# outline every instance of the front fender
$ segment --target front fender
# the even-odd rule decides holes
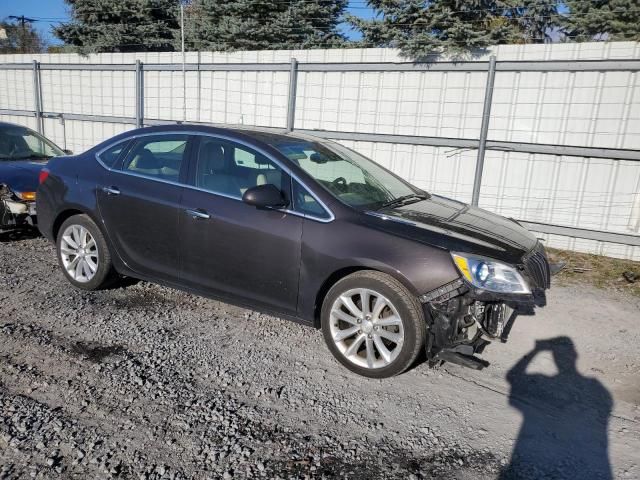
[[[357,270],[370,269],[384,272],[397,279],[416,297],[457,279],[459,275],[447,250],[423,244],[385,232],[375,230],[354,222],[339,220],[324,224],[309,220],[305,222],[302,245],[298,313],[305,320],[314,321],[325,292],[331,287],[327,282],[334,283],[341,278],[340,272],[347,274]]]

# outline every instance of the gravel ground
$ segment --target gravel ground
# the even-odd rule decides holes
[[[611,473],[617,478],[640,478],[640,324],[640,301],[589,288],[557,287],[550,291],[549,306],[533,317],[519,317],[507,345],[491,344],[484,357],[493,364],[480,373],[448,364],[432,370],[424,362],[401,376],[381,381],[354,376],[332,359],[318,331],[280,319],[143,282],[106,291],[89,293],[74,290],[59,273],[52,247],[42,238],[0,236],[0,478],[9,478],[401,478],[592,478],[608,476],[583,458],[609,458]],[[538,354],[517,382],[507,375],[522,357],[533,349],[536,339],[570,338],[579,353],[578,371],[569,376],[548,351]],[[527,435],[527,425],[536,425],[535,436]],[[607,399],[614,401],[608,421]]]

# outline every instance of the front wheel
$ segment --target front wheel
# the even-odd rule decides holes
[[[386,378],[403,372],[414,363],[425,343],[426,332],[424,314],[419,302],[400,282],[386,274],[374,271],[360,271],[341,279],[329,291],[323,302],[321,318],[323,335],[329,348],[338,361],[352,371],[361,375],[374,378]]]
[[[66,220],[60,228],[60,232],[57,238],[57,251],[59,263],[67,280],[75,287],[86,290],[97,290],[109,286],[116,278],[107,244],[100,230],[88,215],[74,215]]]

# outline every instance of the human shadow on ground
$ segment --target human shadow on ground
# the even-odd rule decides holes
[[[569,337],[557,337],[536,342],[535,348],[521,359],[507,374],[507,379],[511,386],[509,404],[520,410],[524,418],[512,455],[510,464],[502,471],[500,479],[539,478],[554,478],[612,479],[612,473],[609,461],[607,432],[609,417],[614,403],[609,392],[598,380],[581,375],[576,369],[577,353],[573,343]],[[536,355],[545,351],[550,351],[558,369],[557,375],[533,374],[526,373],[527,367]]]

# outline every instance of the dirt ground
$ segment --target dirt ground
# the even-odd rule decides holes
[[[556,283],[563,285],[579,285],[588,283],[602,289],[613,290],[617,292],[626,293],[640,297],[640,262],[620,259],[598,255],[547,248],[551,261],[564,263],[564,268],[556,275]]]
[[[401,376],[385,380],[370,380],[353,375],[336,362],[325,347],[320,332],[293,323],[144,282],[96,293],[79,292],[66,283],[56,265],[53,248],[42,238],[14,238],[0,234],[0,478],[407,478],[640,478],[640,298],[622,293],[575,285],[552,287],[547,306],[534,316],[518,317],[507,344],[490,344],[483,357],[492,364],[481,372],[448,364],[432,370],[423,362]]]

